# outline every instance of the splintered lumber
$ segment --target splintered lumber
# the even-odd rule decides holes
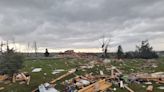
[[[111,69],[111,76],[113,79],[114,75],[114,71],[115,70]]]
[[[133,90],[126,85],[123,86],[130,92],[135,92]]]
[[[61,79],[72,74],[77,70],[75,69],[73,69],[69,71],[65,74],[57,78],[50,82],[52,84]]]
[[[0,81],[2,81],[8,78],[8,76],[6,75],[0,75]]]
[[[31,78],[29,75],[27,82],[27,85],[29,85]]]
[[[40,89],[37,88],[33,90],[30,92],[35,92]]]
[[[15,74],[13,74],[12,81],[14,84],[16,81],[16,79]]]
[[[21,73],[21,75],[24,80],[28,80],[28,78],[23,74],[25,73]]]
[[[4,87],[0,87],[0,91],[6,89]]]
[[[111,87],[112,85],[112,84],[105,81],[105,79],[103,80],[99,80],[99,81],[88,86],[83,88],[84,89],[81,89],[77,92],[91,92],[104,91]]]
[[[151,85],[149,85],[146,90],[148,92],[153,92],[153,86]]]
[[[52,84],[61,79],[69,75],[73,74],[76,70],[77,69],[72,69],[65,74],[55,79],[50,82]],[[35,92],[39,89],[37,87],[36,89],[32,90],[32,92]]]
[[[115,68],[115,69],[119,74],[123,74],[122,73],[119,69]]]

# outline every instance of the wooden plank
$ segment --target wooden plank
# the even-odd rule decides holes
[[[132,89],[125,85],[123,86],[130,92],[134,92]]]
[[[74,71],[72,70],[71,72],[69,71],[65,74],[55,79],[50,82],[52,84],[61,79],[69,75],[73,74],[76,70]]]
[[[16,81],[16,79],[15,74],[13,74],[12,81],[14,84]]]
[[[27,77],[23,74],[25,73],[21,73],[22,78],[25,80],[27,80]]]
[[[153,86],[151,85],[149,85],[146,90],[148,92],[153,92]]]
[[[31,78],[31,76],[29,76],[27,81],[27,85],[29,85]]]
[[[76,70],[77,69],[73,69],[69,71],[65,74],[51,81],[50,84],[53,84],[57,81],[69,75],[73,74]],[[31,91],[34,92],[35,92],[39,89],[37,88],[33,90]]]
[[[102,80],[99,80],[99,81],[88,86],[83,88],[84,89],[81,89],[77,92],[91,92],[104,91],[108,88],[112,86],[112,84],[110,83],[108,83],[104,80],[106,79]]]

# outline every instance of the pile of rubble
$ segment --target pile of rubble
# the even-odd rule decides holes
[[[0,83],[3,84],[8,84],[12,83],[19,82],[20,85],[24,84],[29,85],[30,83],[31,75],[30,77],[29,73],[25,72],[21,73],[23,72],[19,73],[17,73],[13,74],[13,77],[11,77],[7,75],[0,75]],[[0,90],[4,90],[6,88],[4,87],[0,87]]]
[[[154,87],[153,84],[154,83],[160,84],[164,84],[164,72],[146,73],[141,73],[143,72],[138,73],[124,74],[121,70],[116,67],[109,64],[106,64],[112,62],[109,60],[104,60],[102,64],[103,68],[104,66],[106,70],[107,71],[111,72],[109,74],[105,74],[103,70],[98,69],[99,73],[99,74],[96,75],[91,72],[90,73],[77,75],[76,72],[80,70],[82,71],[85,70],[89,70],[94,68],[99,65],[95,65],[99,62],[95,63],[96,62],[89,62],[91,63],[81,65],[75,69],[72,69],[68,71],[68,72],[53,80],[49,82],[45,83],[39,85],[38,88],[35,89],[31,92],[60,92],[56,89],[57,81],[58,81],[66,77],[71,75],[76,76],[72,78],[64,81],[60,83],[63,87],[63,91],[66,92],[106,92],[104,91],[111,92],[116,91],[119,86],[121,89],[125,89],[129,91],[130,92],[136,92],[132,89],[131,89],[129,85],[134,83],[135,84],[145,84],[147,85],[147,89],[145,85],[145,90],[148,92],[153,92]],[[29,73],[25,72],[21,73],[18,73],[13,75],[12,80],[13,83],[18,82],[20,83],[18,84],[25,84],[29,85],[31,77]],[[9,77],[7,75],[3,75],[1,76],[0,77],[0,82],[7,80],[8,80]],[[52,74],[56,74],[62,72],[67,70],[61,69],[55,69],[52,73]],[[39,68],[36,68],[31,71],[33,72],[39,72],[43,69]],[[164,90],[164,87],[162,86],[161,86],[157,88]],[[5,89],[1,87],[0,90],[1,90]],[[156,65],[154,64],[153,64],[154,66]]]

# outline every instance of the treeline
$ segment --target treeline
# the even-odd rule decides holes
[[[142,41],[140,46],[136,46],[136,51],[133,51],[124,53],[122,48],[120,44],[118,47],[117,56],[118,59],[127,58],[131,59],[134,58],[150,59],[157,58],[159,57],[155,51],[154,52],[152,45],[151,47],[148,41],[149,40],[144,40],[146,41]]]

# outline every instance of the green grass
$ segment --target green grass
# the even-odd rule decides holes
[[[22,85],[19,84],[19,82],[15,83],[12,83],[8,85],[0,84],[0,87],[4,87],[6,88],[2,91],[5,92],[30,92],[34,89],[38,87],[38,85],[43,84],[41,83],[49,82],[54,79],[60,76],[65,73],[70,69],[75,68],[79,68],[79,65],[84,64],[88,64],[88,62],[84,60],[78,59],[64,58],[62,59],[52,59],[38,60],[31,60],[29,59],[24,62],[24,66],[23,69],[20,70],[23,72],[29,72],[31,76],[31,78],[30,85],[28,86],[24,84]],[[145,64],[145,60],[139,59],[130,59],[126,60],[122,63],[118,62],[112,62],[112,65],[117,66],[121,71],[122,69],[124,74],[128,74],[134,72],[134,73],[139,72],[157,72],[164,71],[164,58],[160,58],[160,59],[155,60],[155,62],[158,66],[159,67],[155,68],[150,67],[144,68],[141,67]],[[80,70],[75,73],[78,75],[84,75],[88,73],[92,73],[95,75],[99,74],[99,70],[101,70],[106,74],[110,74],[110,71],[106,70],[106,68],[102,65],[96,65],[95,67],[91,69],[87,69],[84,71]],[[137,90],[137,92],[145,92],[146,88],[142,88],[143,84],[131,84],[128,86],[134,90]],[[59,81],[57,81],[57,85],[56,88],[62,92],[63,88],[63,84],[62,86],[61,84],[64,80],[73,78],[76,75],[71,75]],[[52,75],[51,72],[56,69],[65,69],[66,71],[60,73],[55,75]],[[31,72],[33,68],[42,68],[42,71],[37,73],[33,73]],[[114,92],[127,92],[127,90],[118,88],[119,87],[113,86],[117,88],[117,91]],[[153,92],[162,92],[162,91],[157,89],[158,86],[161,86],[154,83],[155,89],[155,91]],[[44,75],[44,73],[47,73],[47,75]],[[68,65],[65,64],[67,63]]]
[[[5,92],[30,92],[34,89],[38,87],[38,85],[42,84],[43,83],[48,82],[60,76],[68,71],[69,69],[74,68],[78,66],[78,64],[84,63],[86,61],[74,59],[70,59],[66,58],[68,59],[58,59],[42,60],[26,60],[24,63],[24,68],[20,70],[23,72],[27,72],[30,73],[31,77],[30,85],[29,86],[25,85],[26,84],[21,85],[18,83],[12,83],[8,85],[0,84],[0,87],[4,87],[6,88],[2,91]],[[53,70],[55,70],[56,69],[65,69],[66,71],[60,73],[55,75],[51,74]],[[42,71],[37,73],[33,73],[31,72],[33,68],[42,68]],[[68,63],[68,67],[66,64],[64,63]],[[47,73],[47,75],[44,75],[44,73]]]

